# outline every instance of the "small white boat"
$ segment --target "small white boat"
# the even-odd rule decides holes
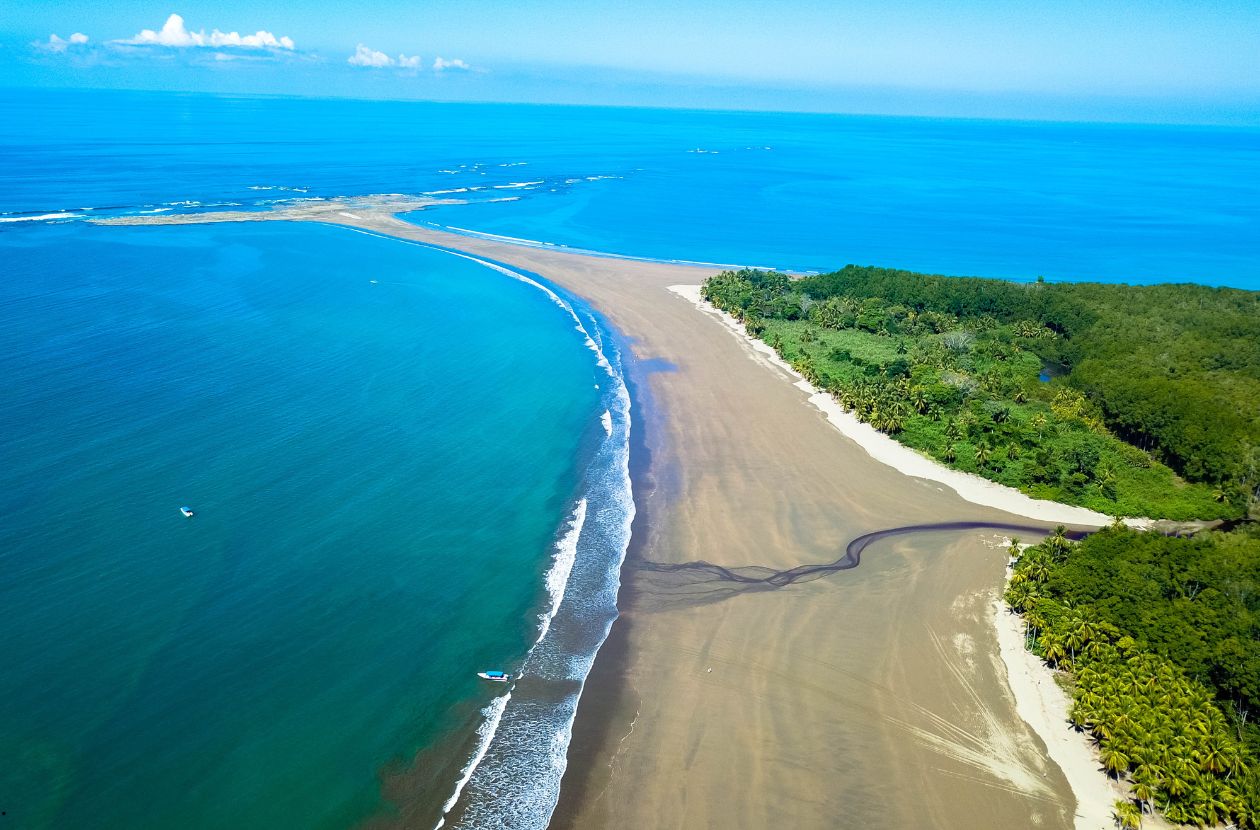
[[[187,518],[192,518],[194,515],[194,513],[190,507],[186,506],[181,506],[179,509],[182,515]]]
[[[488,681],[505,683],[513,680],[512,676],[504,672],[491,670],[489,671],[478,672],[478,676]]]

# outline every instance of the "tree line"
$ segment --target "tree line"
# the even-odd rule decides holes
[[[889,269],[849,266],[834,273],[796,279],[772,271],[726,271],[704,282],[703,297],[742,321],[750,333],[763,338],[796,368],[874,426],[948,464],[1017,487],[1035,496],[1084,505],[1112,515],[1148,515],[1181,519],[1243,516],[1260,494],[1260,294],[1188,285],[1142,287],[1081,284],[1021,284],[989,279],[942,277]]]

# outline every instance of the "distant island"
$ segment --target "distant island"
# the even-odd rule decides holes
[[[765,341],[810,382],[828,392],[863,421],[944,464],[1016,488],[1036,498],[1083,506],[1107,515],[1189,520],[1235,519],[1246,515],[1260,497],[1260,293],[1194,285],[1127,286],[1123,285],[1020,283],[991,279],[949,277],[851,265],[833,273],[799,278],[764,270],[726,271],[705,281],[702,298],[741,321],[748,333]]]

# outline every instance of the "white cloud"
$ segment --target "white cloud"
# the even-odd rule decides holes
[[[154,45],[180,48],[189,47],[228,47],[267,48],[293,50],[295,46],[293,40],[286,36],[278,38],[270,32],[261,30],[251,35],[242,35],[234,31],[226,33],[216,29],[207,35],[204,29],[200,31],[191,31],[187,29],[183,18],[177,14],[171,14],[160,31],[145,29],[132,38],[115,42],[134,45]]]
[[[356,46],[356,52],[347,60],[351,65],[369,67],[387,67],[393,65],[393,60],[386,53],[370,49],[361,43]]]
[[[361,43],[357,45],[355,53],[348,58],[348,62],[352,65],[375,68],[396,67],[404,69],[417,70],[422,67],[422,60],[419,55],[409,56],[400,53],[396,59],[392,58],[385,53],[368,47]]]
[[[70,46],[86,44],[89,40],[88,36],[82,33],[77,32],[70,35],[68,39],[64,39],[56,34],[50,34],[49,38],[47,42],[37,42],[35,45],[45,50],[59,53],[65,52]]]
[[[439,56],[435,60],[433,64],[433,70],[438,73],[447,70],[469,71],[472,67],[468,65],[465,61],[458,59],[447,60]]]

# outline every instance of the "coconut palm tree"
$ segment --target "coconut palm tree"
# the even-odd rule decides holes
[[[1114,805],[1113,819],[1116,827],[1122,830],[1135,830],[1142,826],[1142,811],[1132,801],[1116,801]]]
[[[1045,655],[1045,659],[1056,667],[1068,657],[1068,653],[1061,639],[1051,634],[1047,633],[1042,639]]]
[[[1029,422],[1030,426],[1037,430],[1038,436],[1038,441],[1042,440],[1044,430],[1048,422],[1047,419],[1043,413],[1038,413],[1031,418]]]

